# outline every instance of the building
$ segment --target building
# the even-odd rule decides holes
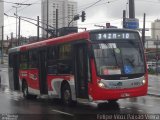
[[[157,48],[160,48],[160,40],[158,39],[154,39],[150,37],[152,36],[146,36],[145,43],[145,48],[148,49],[152,49],[153,50]]]
[[[153,61],[160,60],[160,40],[154,39],[149,36],[146,36],[145,42],[145,46],[146,54],[147,61]]]
[[[58,28],[67,27],[70,21],[72,21],[74,15],[77,14],[77,2],[74,1],[62,0],[42,0],[41,9],[42,10],[41,13],[42,19],[41,17],[42,21],[42,26],[45,30],[47,27],[47,1],[48,1],[48,21],[49,27],[47,28],[54,30],[52,29],[56,28],[56,8],[58,11]],[[71,27],[75,27],[77,26],[77,22],[75,21],[73,21],[70,25]],[[44,30],[42,30],[42,36],[45,37],[46,37],[46,31]],[[44,23],[46,24],[43,24]]]
[[[151,35],[153,39],[160,39],[160,20],[158,19],[154,21],[151,25]]]

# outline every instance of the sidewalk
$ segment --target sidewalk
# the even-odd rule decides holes
[[[156,76],[158,75],[149,75],[149,79],[148,82],[149,80],[148,91],[148,95],[152,95],[155,96],[160,97],[160,75]]]
[[[0,64],[0,69],[3,68],[8,68],[8,64],[6,63],[2,64]]]
[[[0,62],[0,84],[3,85],[8,86],[9,84],[8,71],[8,64],[7,63],[1,64]]]

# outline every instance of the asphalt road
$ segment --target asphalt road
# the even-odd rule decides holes
[[[9,114],[13,115],[27,119],[29,117],[33,119],[38,119],[43,120],[56,118],[57,119],[67,119],[65,118],[72,119],[92,119],[101,120],[104,115],[107,116],[114,117],[114,115],[131,115],[135,114],[136,115],[144,115],[142,116],[148,115],[152,117],[151,115],[160,114],[160,99],[159,97],[149,96],[140,97],[136,98],[126,99],[119,100],[118,102],[114,103],[108,103],[97,105],[97,103],[78,103],[77,106],[71,107],[62,105],[58,100],[45,99],[25,100],[20,92],[10,91],[7,87],[1,86],[0,91],[0,114]],[[146,119],[144,116],[143,120]],[[121,117],[125,117],[127,116],[123,116]]]

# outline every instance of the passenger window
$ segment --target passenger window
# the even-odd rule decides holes
[[[34,51],[30,51],[29,54],[29,68],[37,68],[38,66],[38,55],[36,50],[32,50]]]

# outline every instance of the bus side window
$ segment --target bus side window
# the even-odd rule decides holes
[[[61,74],[72,74],[73,72],[72,57],[71,52],[72,54],[72,45],[70,44],[63,44],[65,45],[61,45],[57,48],[60,48],[58,50],[59,54],[59,58],[57,62],[58,66],[58,73]]]
[[[33,51],[29,51],[29,68],[37,68],[38,64],[38,60],[37,51],[35,50],[31,50]]]
[[[47,60],[48,66],[48,71],[47,69],[49,75],[50,74],[57,74],[57,72],[58,72],[56,63],[57,59],[57,51],[56,47],[53,46],[48,48],[48,52],[46,53],[48,53],[47,58],[48,62]]]
[[[20,69],[27,69],[28,67],[28,52],[24,52],[20,54]]]

